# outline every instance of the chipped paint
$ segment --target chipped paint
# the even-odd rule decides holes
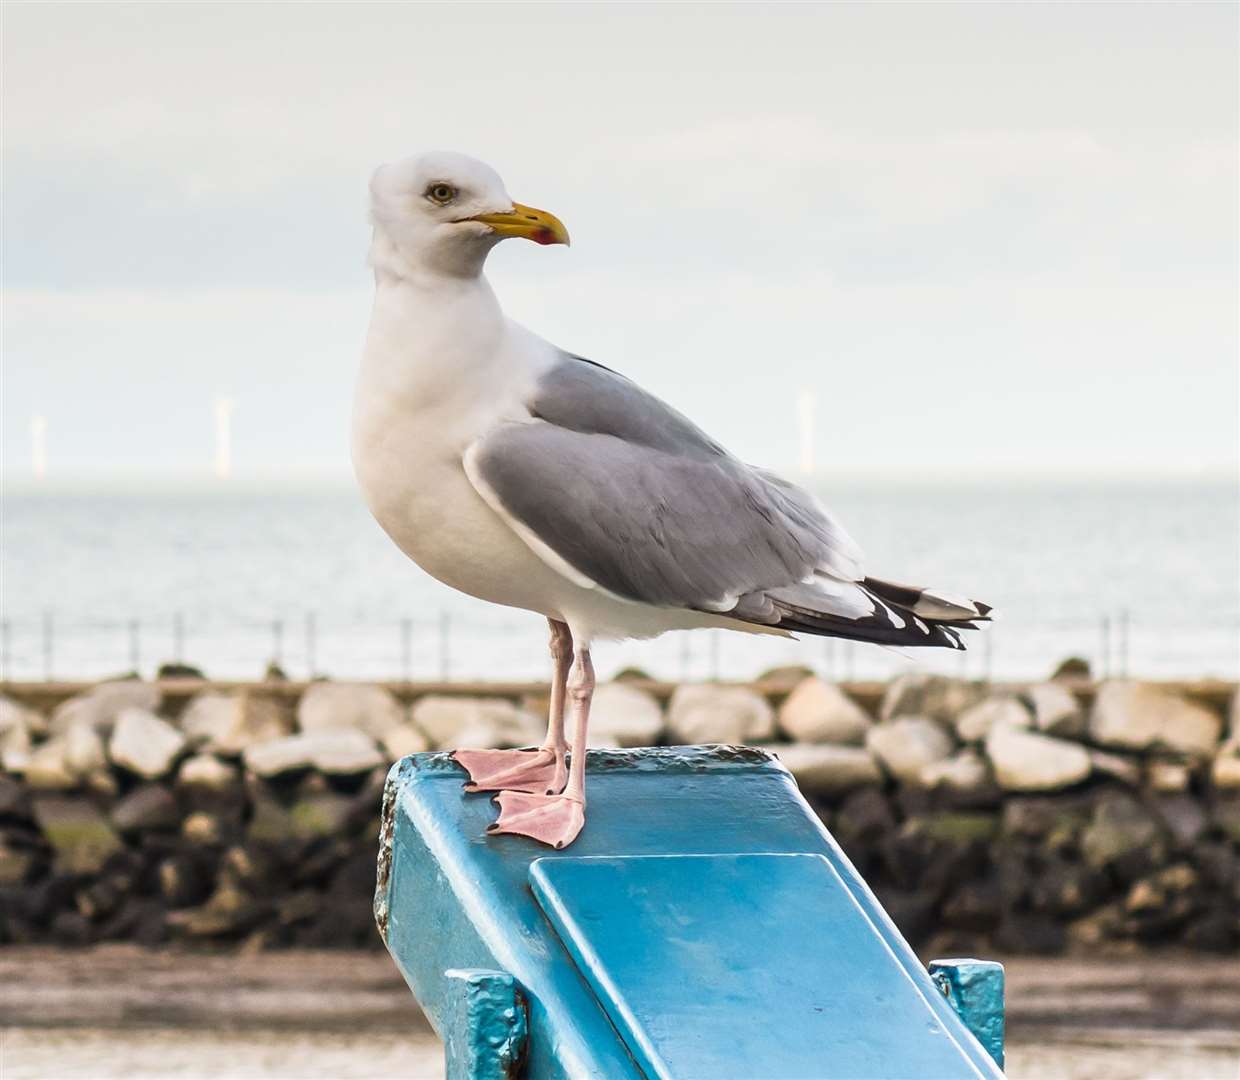
[[[444,972],[448,990],[444,1036],[446,1080],[513,1080],[521,1074],[525,1060],[529,1035],[527,998],[517,980],[507,972],[479,969],[450,969]]]
[[[411,757],[407,757],[393,764],[385,782],[380,823],[376,884],[373,907],[377,927],[384,942],[388,942],[389,892],[398,787],[406,770],[416,766]]]
[[[966,1026],[1002,1070],[1004,1065],[1005,1039],[1004,969],[1002,963],[970,959],[933,960],[929,965],[929,973]]]

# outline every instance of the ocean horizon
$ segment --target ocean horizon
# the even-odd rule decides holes
[[[181,660],[220,678],[257,678],[272,660],[295,678],[546,678],[545,625],[539,616],[463,597],[432,580],[401,555],[370,517],[347,475],[307,471],[220,481],[174,474],[63,478],[38,484],[5,478],[0,562],[3,678],[93,678],[135,669],[149,676],[162,662]],[[1228,474],[1155,478],[1020,476],[814,476],[808,483],[858,540],[875,575],[966,593],[996,606],[996,623],[969,638],[969,653],[885,649],[818,638],[783,640],[720,631],[677,633],[649,642],[597,643],[596,663],[603,676],[630,665],[662,678],[749,678],[780,664],[804,664],[830,677],[881,678],[912,669],[1006,679],[1041,678],[1066,656],[1083,656],[1097,672],[1156,678],[1237,677],[1240,660],[1240,487]]]

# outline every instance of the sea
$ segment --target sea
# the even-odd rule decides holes
[[[293,485],[168,484],[100,490],[7,485],[0,506],[0,677],[13,680],[84,679],[135,671],[151,676],[163,662],[186,662],[215,678],[256,679],[274,662],[291,678],[515,680],[547,677],[546,624],[536,615],[486,604],[449,590],[408,562],[377,527],[350,484],[334,481]],[[994,623],[969,638],[971,651],[894,650],[816,638],[785,640],[719,631],[678,632],[653,641],[598,642],[594,662],[603,676],[631,667],[665,679],[748,679],[781,665],[804,665],[834,679],[882,678],[921,669],[977,678],[1027,679],[1045,676],[1069,655],[1084,658],[1098,675],[1156,678],[1238,677],[1240,669],[1240,488],[1226,479],[1130,482],[1075,479],[1002,481],[815,481],[812,486],[862,545],[871,574],[965,593],[995,606]]]

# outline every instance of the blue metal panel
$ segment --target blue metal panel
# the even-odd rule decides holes
[[[997,962],[972,959],[944,959],[930,962],[929,972],[963,1021],[1000,1068],[1004,1068],[1005,1048],[1005,978],[1003,965]]]
[[[976,1078],[981,1074],[938,1019],[935,987],[910,979],[829,860],[822,855],[720,855],[539,859],[530,870],[537,896],[646,1076],[667,1080],[697,1077],[846,1077],[852,1080],[888,1080],[892,1077]]]
[[[555,853],[525,838],[484,836],[496,810],[486,796],[462,794],[465,773],[445,754],[414,755],[393,767],[385,807],[375,914],[397,965],[440,1034],[444,1034],[449,987],[444,972],[451,968],[481,968],[509,972],[527,992],[530,1028],[527,1076],[538,1079],[556,1077],[640,1078],[643,1074],[590,984],[543,913],[528,884],[533,861],[626,855],[785,853],[822,855],[838,877],[834,888],[847,890],[895,962],[893,966],[929,1000],[934,1023],[980,1076],[999,1076],[992,1061],[972,1037],[798,791],[790,774],[770,754],[754,749],[730,747],[680,747],[622,751],[591,751],[588,758],[588,821],[579,839],[565,852]],[[781,1024],[779,1016],[754,1015],[753,1026]],[[632,945],[657,957],[663,944],[654,941]],[[889,1033],[892,1043],[912,1037],[907,1027]],[[850,987],[837,984],[835,991],[846,1001]],[[829,967],[821,976],[832,983]]]
[[[528,1032],[526,1005],[523,992],[510,974],[496,971],[451,969],[445,972],[451,992],[445,1005],[445,1028],[444,1035],[446,1080],[512,1080],[519,1075],[524,1062]]]

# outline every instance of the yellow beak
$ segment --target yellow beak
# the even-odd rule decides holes
[[[554,214],[517,203],[510,212],[482,214],[469,219],[489,225],[499,236],[527,238],[541,245],[570,244],[569,234],[563,224]]]

